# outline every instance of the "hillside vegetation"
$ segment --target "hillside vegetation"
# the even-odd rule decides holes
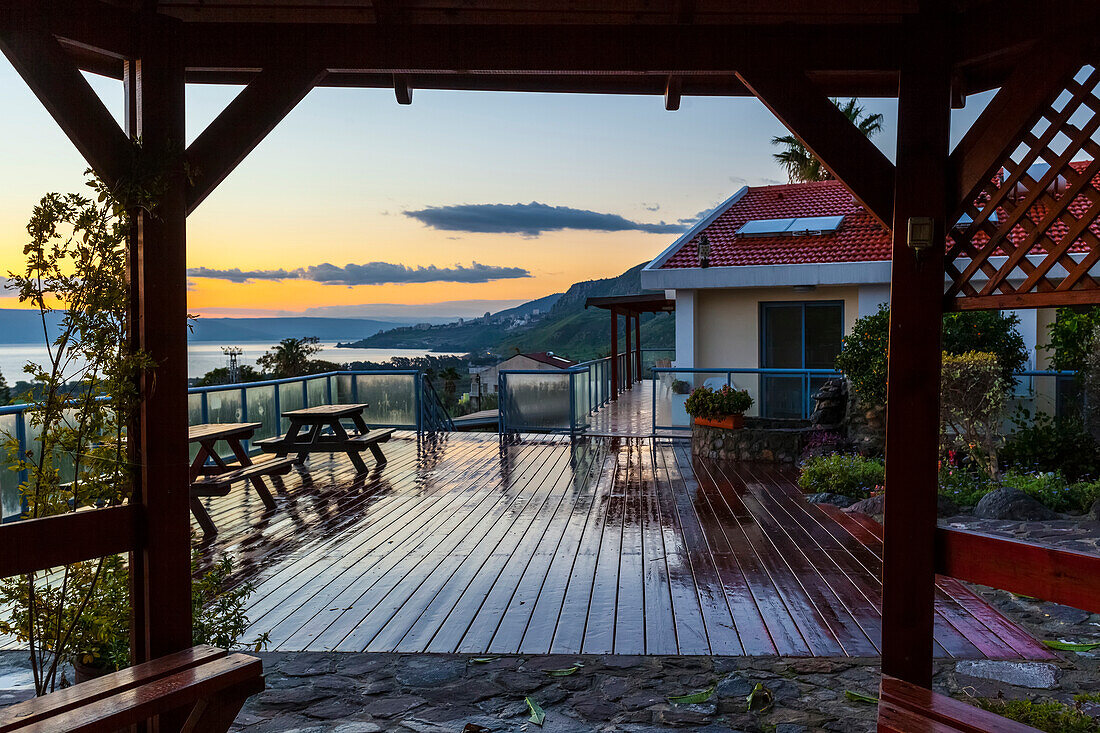
[[[378,333],[349,345],[370,348],[420,348],[443,352],[490,352],[498,356],[506,356],[516,352],[551,351],[579,361],[609,354],[610,317],[606,310],[584,307],[585,300],[590,297],[637,294],[641,292],[640,275],[644,262],[616,277],[576,283],[560,296],[551,296],[482,318],[458,324],[447,324],[425,328],[398,328]],[[675,318],[670,314],[645,314],[642,318],[642,341],[645,348],[673,348]],[[551,303],[550,311],[532,315],[536,305]]]

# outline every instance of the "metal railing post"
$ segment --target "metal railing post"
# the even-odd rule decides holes
[[[303,377],[301,380],[302,402],[303,407],[309,407],[309,403],[308,388],[307,378]]]
[[[201,393],[200,403],[201,407],[200,411],[201,413],[201,421],[204,425],[209,422],[208,393],[206,392]]]
[[[358,389],[358,375],[354,373],[350,374],[351,384],[351,395],[353,404],[359,404]]]
[[[424,392],[426,388],[424,383],[427,378],[423,372],[418,371],[414,379],[414,394],[416,418],[416,431],[419,437],[423,433],[424,427]]]

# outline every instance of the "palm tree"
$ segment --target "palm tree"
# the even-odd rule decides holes
[[[301,376],[307,373],[309,369],[310,357],[322,350],[317,337],[306,337],[304,338],[286,338],[258,359],[256,363],[266,371],[272,372],[275,378],[283,378]]]
[[[832,176],[816,157],[796,138],[791,135],[773,137],[772,144],[782,148],[780,152],[773,154],[774,159],[782,165],[787,172],[789,181],[793,183],[830,180]],[[883,114],[867,114],[857,98],[850,98],[842,105],[839,99],[833,97],[832,102],[866,137],[872,137],[883,129]]]

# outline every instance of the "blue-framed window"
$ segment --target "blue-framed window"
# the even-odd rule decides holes
[[[760,303],[760,363],[762,368],[815,369],[834,369],[836,356],[840,353],[844,320],[844,302],[837,300],[815,301],[781,301]],[[765,417],[784,418],[800,418],[807,414],[810,397],[828,377],[805,378],[801,376],[763,375],[761,379],[761,397],[760,414]]]

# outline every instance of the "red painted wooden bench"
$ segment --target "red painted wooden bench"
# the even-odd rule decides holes
[[[877,726],[879,733],[1037,733],[1036,729],[1005,718],[977,707],[887,675],[882,675]]]
[[[260,660],[243,654],[234,654],[209,646],[198,646],[167,656],[0,709],[0,733],[61,731],[104,732],[123,729],[169,711],[176,711],[185,722],[182,729],[194,733],[223,733],[228,730],[247,697],[263,690],[265,685]]]

